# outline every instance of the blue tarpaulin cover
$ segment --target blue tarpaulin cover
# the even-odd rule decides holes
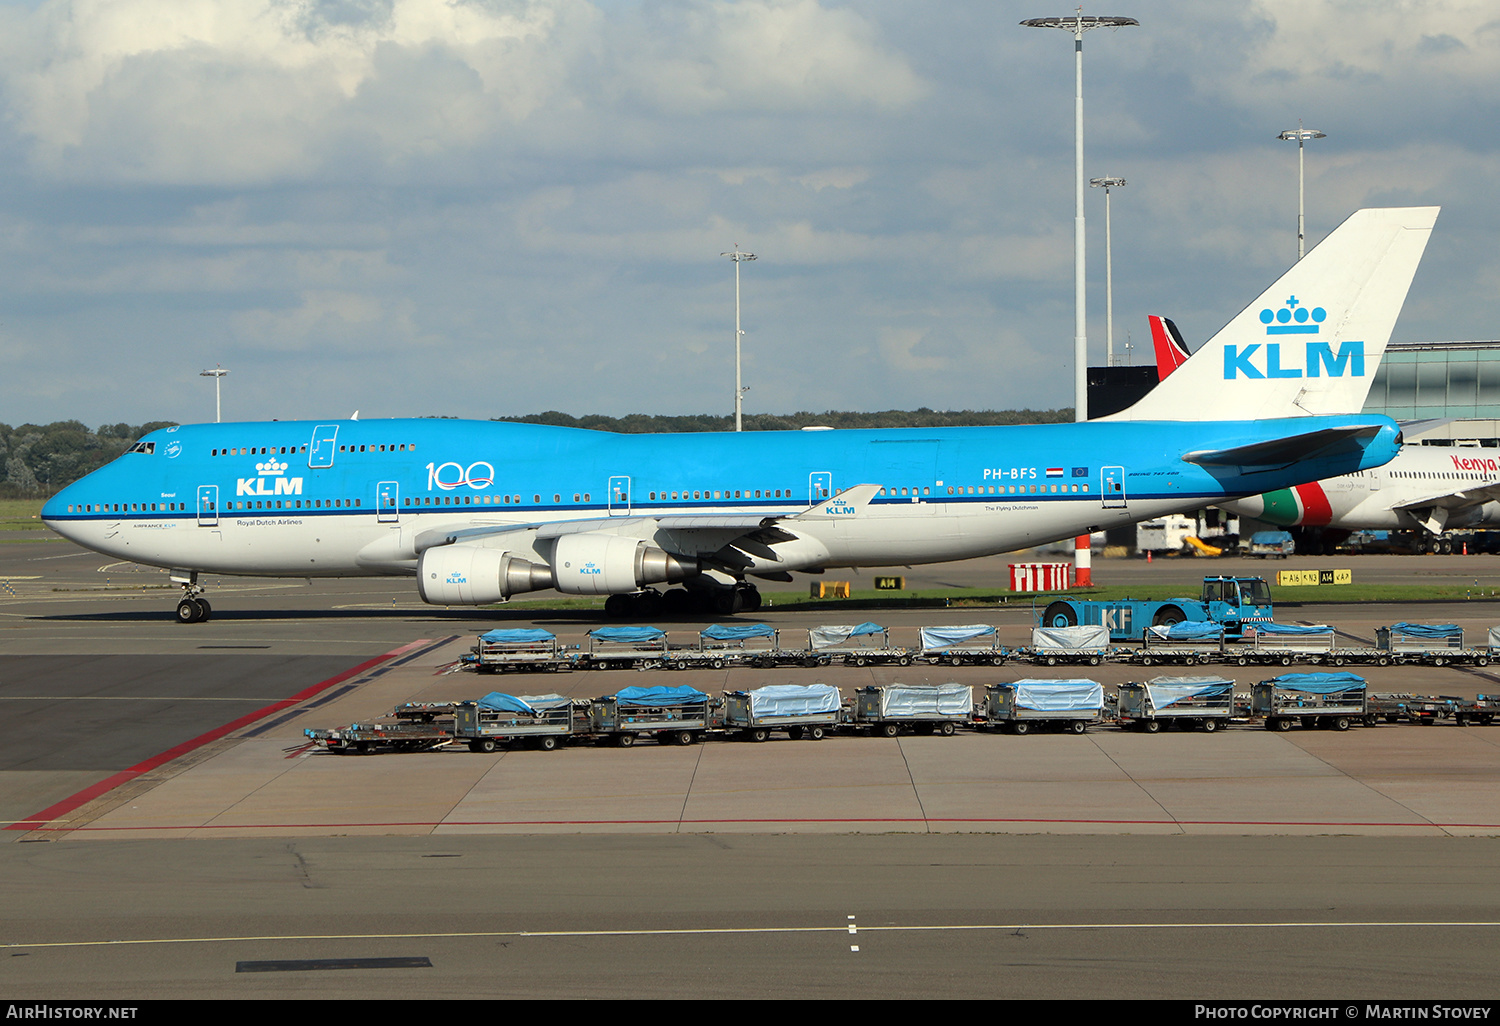
[[[1306,625],[1263,622],[1253,625],[1256,631],[1266,634],[1297,635],[1307,635],[1329,633],[1334,629],[1328,625]]]
[[[758,637],[775,637],[775,631],[766,624],[734,625],[722,625],[714,624],[700,632],[700,636],[708,639],[725,641],[736,640],[741,640]]]
[[[535,696],[513,696],[498,692],[492,692],[477,701],[479,709],[524,713],[535,715],[541,710],[567,704],[572,699],[554,694]]]
[[[1422,638],[1450,638],[1462,635],[1462,628],[1455,624],[1413,624],[1404,622],[1395,624],[1390,628],[1391,632]]]
[[[771,685],[749,692],[751,714],[756,717],[807,715],[837,713],[841,707],[841,695],[836,687],[824,684],[800,685],[791,684],[787,685]]]
[[[1347,672],[1337,673],[1310,673],[1288,674],[1260,683],[1271,685],[1279,689],[1314,694],[1330,694],[1367,687],[1365,679],[1355,674]]]
[[[977,624],[971,625],[932,627],[921,628],[921,644],[924,651],[934,650],[982,638],[994,638],[996,631],[992,625]]]
[[[619,705],[665,707],[697,704],[706,701],[708,695],[689,687],[655,686],[657,687],[628,687],[617,692],[615,697]]]
[[[1146,684],[1153,706],[1158,710],[1166,708],[1178,701],[1195,697],[1221,697],[1232,694],[1234,681],[1221,677],[1157,677]]]
[[[1070,712],[1098,714],[1103,708],[1103,689],[1100,683],[1087,679],[1064,679],[1060,680],[1024,679],[1009,685],[1015,689],[1015,704],[1017,708],[1048,712]]]
[[[665,637],[665,632],[655,627],[643,626],[641,627],[611,627],[597,628],[589,632],[589,636],[602,641],[626,643],[658,640]]]
[[[1148,629],[1154,637],[1165,640],[1184,641],[1193,641],[1219,638],[1224,633],[1223,625],[1210,621],[1182,621],[1169,626],[1153,626]]]
[[[810,644],[815,648],[825,648],[842,643],[852,637],[885,633],[885,628],[872,622],[866,622],[858,625],[827,625],[809,630]]]
[[[490,643],[517,643],[538,642],[555,640],[555,634],[542,629],[493,629],[481,635],[481,640]]]

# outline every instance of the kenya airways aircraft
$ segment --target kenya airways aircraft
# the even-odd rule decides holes
[[[1445,530],[1500,525],[1500,462],[1485,449],[1405,445],[1391,462],[1383,466],[1216,504],[1239,515],[1281,526],[1306,528],[1298,542],[1299,551],[1329,545],[1358,530],[1412,530],[1424,533],[1426,551],[1451,552],[1451,543],[1442,537]],[[1172,321],[1152,315],[1150,321],[1160,380],[1165,380],[1190,357],[1180,333]]]
[[[199,573],[297,577],[412,575],[423,600],[440,605],[490,604],[536,589],[607,596],[610,613],[653,616],[662,606],[708,605],[723,615],[760,606],[755,580],[790,581],[792,572],[944,561],[993,554],[1381,466],[1400,449],[1399,428],[1388,418],[1359,413],[1435,221],[1436,207],[1358,211],[1135,407],[1097,422],[1013,427],[634,435],[507,423],[444,420],[322,421],[191,425],[152,432],[119,459],[61,491],[44,506],[43,519],[57,533],[111,557],[168,568],[184,592],[176,614],[185,623],[208,618]],[[681,584],[664,596],[653,586]]]

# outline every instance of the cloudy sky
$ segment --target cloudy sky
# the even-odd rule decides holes
[[[214,387],[198,371],[225,365],[225,420],[532,413],[730,412],[733,387],[733,265],[718,254],[738,244],[760,258],[743,266],[746,410],[1051,407],[1072,405],[1072,56],[1069,36],[1017,25],[1070,7],[1004,0],[743,0],[0,0],[0,422],[212,420]],[[1149,359],[1148,313],[1172,315],[1195,346],[1249,302],[1295,257],[1296,147],[1274,137],[1301,120],[1329,136],[1308,146],[1309,243],[1362,205],[1442,204],[1444,210],[1394,337],[1399,340],[1500,338],[1500,13],[1486,0],[1127,0],[1084,12],[1135,16],[1141,27],[1089,33],[1085,43],[1087,174],[1129,179],[1114,199],[1116,334]],[[1102,363],[1104,331],[1102,193],[1090,190],[1090,349]]]

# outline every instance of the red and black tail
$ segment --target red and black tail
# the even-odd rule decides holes
[[[1189,358],[1190,354],[1177,327],[1171,320],[1155,315],[1149,315],[1149,320],[1154,347],[1159,381],[1163,381]]]

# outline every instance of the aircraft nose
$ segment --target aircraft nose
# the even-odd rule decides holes
[[[65,537],[72,538],[72,534],[68,529],[73,520],[73,515],[82,511],[82,490],[77,482],[59,491],[44,503],[41,512],[41,518],[46,526]]]

